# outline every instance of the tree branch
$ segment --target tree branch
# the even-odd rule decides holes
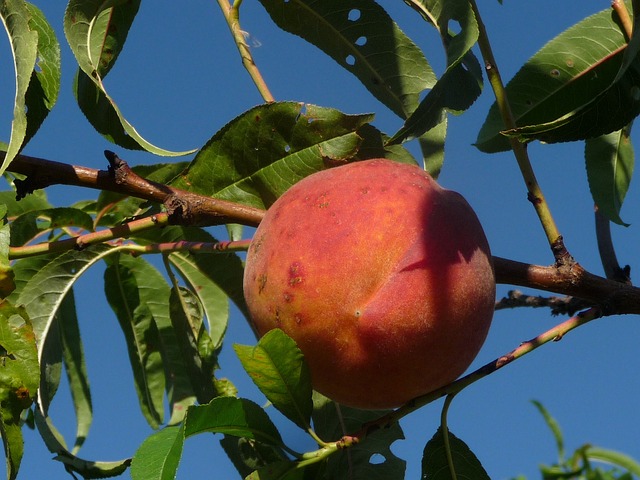
[[[257,226],[264,215],[264,210],[189,192],[147,180],[139,176],[122,160],[112,152],[106,151],[105,155],[111,164],[107,171],[72,165],[20,154],[9,166],[8,171],[26,175],[26,180],[16,180],[18,200],[35,190],[58,184],[75,186],[115,192],[164,204],[169,215],[169,223],[183,225],[220,225],[230,223],[237,223],[249,226]],[[0,159],[4,159],[4,153],[0,152]]]

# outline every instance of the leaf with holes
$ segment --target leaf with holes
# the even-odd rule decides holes
[[[481,151],[491,153],[510,149],[506,135],[514,136],[522,141],[540,140],[548,143],[579,140],[591,138],[619,130],[632,121],[640,112],[640,36],[640,15],[635,16],[633,34],[629,44],[610,8],[583,20],[551,40],[527,62],[507,85],[506,90],[517,127],[507,131],[496,103],[492,106],[476,140],[476,145]],[[594,31],[598,31],[598,41],[592,40]]]
[[[274,329],[263,336],[255,347],[238,345],[233,346],[244,368],[261,391],[273,405],[292,421],[305,431],[310,428],[310,419],[313,408],[311,378],[309,370],[302,353],[293,340],[285,334],[282,330]]]
[[[399,116],[405,118],[417,107],[419,93],[435,84],[435,75],[420,49],[404,34],[382,7],[372,0],[357,0],[349,2],[347,8],[342,0],[293,0],[286,2],[274,0],[260,0],[278,26],[286,31],[297,35],[319,48],[359,79],[362,83],[375,97]]]
[[[454,477],[451,468],[454,469],[456,478],[467,480],[490,480],[488,475],[478,459],[464,442],[447,430],[446,434],[448,437],[449,447],[446,446],[445,439],[445,434],[440,426],[436,433],[426,445],[423,453],[422,466],[422,479],[427,480],[449,480]],[[448,447],[450,450],[450,464],[447,452]]]
[[[591,193],[598,210],[610,220],[618,224],[627,226],[620,217],[620,210],[629,187],[634,169],[634,149],[629,137],[630,133],[630,127],[592,139],[586,140],[585,153],[587,175]]]
[[[70,0],[65,11],[64,24],[64,31],[79,66],[79,70],[74,83],[74,89],[80,108],[97,131],[109,140],[123,147],[133,149],[144,149],[157,155],[170,156],[186,155],[194,151],[173,152],[158,147],[145,140],[126,119],[104,87],[103,80],[114,64],[122,49],[140,4],[140,0],[132,0],[125,2],[113,0]]]
[[[367,437],[367,441],[345,450],[341,450],[330,457],[327,467],[327,477],[336,480],[403,480],[405,476],[406,462],[398,457],[391,451],[391,447],[394,442],[405,437],[399,424],[395,423],[386,428],[377,430]],[[377,419],[386,412],[367,410],[360,410],[335,404],[334,402],[314,391],[313,398],[314,404],[313,421],[314,429],[320,438],[326,441],[334,441],[339,439],[349,432],[358,431],[364,423]]]
[[[347,115],[332,109],[294,102],[283,102],[258,106],[244,113],[222,128],[198,153],[187,169],[171,182],[172,186],[215,197],[265,209],[292,185],[304,177],[324,168],[328,164],[348,161],[356,157],[363,140],[357,130],[372,119],[372,115]]]

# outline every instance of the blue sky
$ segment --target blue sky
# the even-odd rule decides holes
[[[554,440],[530,400],[540,400],[560,422],[570,451],[586,442],[619,450],[640,458],[637,399],[640,392],[637,349],[640,327],[637,317],[615,317],[598,320],[535,352],[462,392],[450,409],[449,426],[476,453],[493,479],[506,479],[521,473],[537,479],[537,464],[555,461]],[[188,2],[156,1],[143,3],[125,49],[105,83],[124,113],[146,138],[166,148],[180,150],[200,147],[225,123],[262,100],[243,68],[216,2],[200,0]],[[464,195],[479,215],[495,255],[531,263],[550,264],[553,259],[513,158],[509,153],[488,156],[471,146],[493,99],[489,88],[465,115],[451,118],[446,161],[439,183]],[[77,296],[94,402],[94,426],[80,455],[89,459],[110,460],[130,456],[150,431],[138,410],[123,338],[102,294],[102,271],[95,271],[78,285]],[[376,101],[356,80],[311,45],[276,28],[258,2],[244,1],[241,18],[243,29],[249,32],[256,61],[276,99],[302,101],[336,108],[349,113],[376,112],[375,126],[392,134],[402,122]],[[584,169],[582,143],[549,146],[534,144],[529,148],[533,164],[569,250],[585,268],[601,275],[593,227],[593,209]],[[496,0],[479,3],[504,78],[508,80],[525,60],[556,34],[587,15],[609,7],[609,1],[507,1],[501,7]],[[107,142],[88,126],[72,97],[71,82],[76,69],[68,48],[63,42],[63,85],[59,103],[24,153],[65,162],[106,169],[102,151],[109,148],[134,165],[163,161],[147,153],[123,151]],[[541,309],[497,312],[486,343],[473,366],[479,366],[507,352],[562,320]],[[213,436],[188,439],[178,478],[218,478],[239,478]],[[408,461],[406,478],[419,478],[421,451],[438,426],[441,402],[410,415],[403,423],[406,439],[395,444],[392,451]],[[430,27],[402,2],[380,1],[412,39],[421,46],[437,72],[442,74],[443,60],[440,42]],[[230,376],[244,396],[263,404],[264,400],[240,368],[230,344],[255,342],[245,320],[233,311],[226,344],[220,361],[223,375]],[[640,189],[633,182],[621,215],[632,227],[612,227],[620,261],[637,269]],[[26,450],[20,478],[67,479],[62,466],[52,461],[37,434],[26,432]],[[11,98],[10,52],[5,42],[0,47],[2,78],[0,124],[3,139],[8,137]],[[70,441],[74,430],[73,411],[63,386],[54,403],[51,416]],[[50,199],[58,205],[96,195],[92,192],[58,187],[50,189]],[[38,2],[55,28],[60,32],[65,2]],[[281,422],[287,442],[307,441],[296,429]],[[503,295],[512,287],[499,285],[498,294]],[[281,419],[273,410],[269,412],[277,422]]]

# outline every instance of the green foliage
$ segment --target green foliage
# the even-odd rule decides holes
[[[300,179],[324,168],[375,157],[420,164],[436,177],[443,165],[449,114],[467,111],[483,91],[482,69],[473,48],[487,49],[476,4],[465,0],[405,0],[423,26],[433,29],[443,44],[444,70],[438,78],[419,45],[403,32],[391,16],[375,0],[259,0],[277,26],[311,44],[355,77],[378,103],[398,116],[403,125],[391,136],[374,126],[375,114],[351,114],[301,101],[268,102],[238,113],[187,161],[135,167],[132,171],[166,194],[165,198],[132,198],[122,177],[94,200],[54,208],[39,190],[18,202],[15,192],[29,184],[21,175],[6,176],[12,186],[0,196],[0,423],[9,480],[17,477],[23,452],[22,429],[26,417],[34,421],[45,444],[65,469],[88,478],[103,478],[129,472],[134,480],[175,479],[187,437],[213,433],[243,479],[401,480],[407,464],[392,451],[393,443],[405,437],[397,421],[414,407],[391,412],[363,411],[341,406],[313,391],[311,378],[302,353],[291,339],[277,329],[251,345],[234,346],[240,362],[269,404],[265,407],[239,395],[231,380],[216,378],[219,353],[226,340],[230,303],[247,316],[243,287],[243,259],[206,229],[187,224],[155,226],[168,209],[166,198],[212,200],[263,210]],[[594,202],[611,221],[624,225],[620,211],[633,174],[634,154],[629,138],[632,121],[639,113],[640,1],[626,2],[635,15],[629,39],[618,17],[606,9],[560,33],[524,64],[491,108],[476,140],[478,149],[489,154],[510,149],[510,140],[556,142],[585,140],[586,169]],[[153,431],[131,458],[108,462],[79,457],[93,420],[93,404],[74,290],[88,270],[104,268],[104,294],[122,330],[140,410]],[[97,133],[120,147],[173,157],[196,152],[166,150],[146,140],[122,113],[103,82],[122,52],[140,7],[140,0],[69,0],[64,17],[64,35],[78,65],[73,88],[78,105]],[[0,172],[11,172],[16,158],[40,127],[57,101],[62,79],[58,34],[38,8],[22,0],[0,0],[0,14],[12,49],[16,87],[11,131]],[[568,457],[560,427],[540,403],[535,403],[554,435],[558,451],[557,464],[541,467],[543,478],[628,479],[640,474],[640,464],[623,454],[585,444]],[[423,479],[488,479],[478,457],[444,425],[425,446],[421,469]],[[48,414],[65,374],[76,418],[75,437],[68,445]],[[299,426],[314,447],[304,453],[289,444],[285,429],[271,419],[272,407],[285,416],[281,423]],[[89,248],[78,239],[122,231],[138,220],[150,220],[145,230],[109,237]],[[247,231],[234,222],[225,229],[232,244],[239,244]],[[508,98],[516,128],[506,128],[504,110],[498,106]],[[423,156],[418,162],[402,144],[416,138]],[[251,50],[239,42],[238,47],[246,63]],[[239,17],[240,0],[227,5]],[[616,466],[609,470],[593,465],[600,461]],[[216,215],[210,214],[210,225],[220,225]]]

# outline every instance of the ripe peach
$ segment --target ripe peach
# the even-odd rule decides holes
[[[493,314],[495,295],[495,281],[490,251],[484,232],[473,210],[460,194],[444,189],[418,167],[380,159],[352,163],[316,173],[295,184],[270,207],[257,230],[248,252],[244,280],[245,299],[259,336],[279,327],[295,340],[309,364],[314,388],[337,402],[361,408],[391,408],[451,382],[466,370],[485,340]]]

